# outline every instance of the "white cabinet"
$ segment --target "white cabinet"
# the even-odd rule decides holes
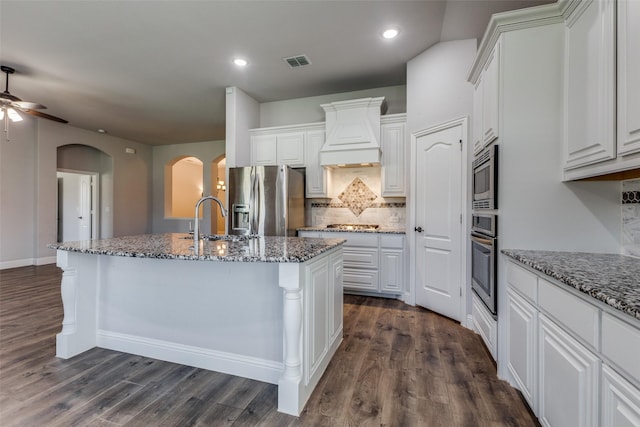
[[[598,425],[599,391],[598,385],[600,363],[599,359],[576,340],[543,315],[539,316],[539,404],[538,415],[540,422],[543,426],[550,426],[567,427],[574,426],[585,427]]]
[[[506,362],[510,383],[520,390],[543,426],[640,426],[640,364],[637,359],[640,352],[640,323],[631,317],[623,315],[580,293],[567,290],[567,286],[554,283],[548,276],[535,273],[512,261],[507,261]]]
[[[381,117],[381,149],[382,153],[381,164],[381,192],[383,197],[406,197],[406,171],[409,169],[406,167],[405,132],[406,114],[397,114],[399,115],[385,116]]]
[[[500,42],[498,41],[493,48],[487,58],[485,63],[474,84],[473,117],[473,149],[476,154],[496,139],[498,138],[499,134],[500,65]]]
[[[305,167],[304,148],[305,133],[302,131],[292,131],[281,128],[270,128],[268,129],[255,129],[250,131],[251,159],[251,165],[289,165],[295,167]]]
[[[329,197],[329,177],[328,170],[324,167],[320,165],[319,159],[321,148],[325,141],[324,124],[321,129],[311,130],[307,131],[306,136],[306,142],[305,153],[306,159],[305,163],[306,167],[306,198],[325,198]]]
[[[390,293],[403,293],[405,265],[404,244],[405,240],[403,235],[386,235],[384,234],[380,236],[380,291]]]
[[[564,180],[571,180],[612,174],[640,168],[640,97],[636,95],[640,90],[640,4],[634,0],[586,0],[577,2],[577,6],[567,18],[565,36],[565,93]]]
[[[640,389],[637,388],[612,369],[605,365],[602,369],[602,406],[601,410],[602,414],[602,427],[635,427],[640,426]]]
[[[618,0],[617,19],[618,30],[617,35],[617,97],[618,105],[617,116],[618,127],[617,138],[617,150],[619,155],[629,154],[640,151],[640,2],[636,0]]]
[[[482,76],[482,131],[483,145],[485,146],[499,137],[499,87],[500,75],[499,71],[500,63],[500,41],[494,47],[485,64]]]
[[[507,368],[518,385],[519,389],[531,407],[535,411],[537,407],[536,369],[537,359],[536,349],[537,329],[537,321],[538,313],[535,307],[509,288],[507,295],[507,350],[506,358]]]
[[[405,274],[407,260],[405,248],[405,236],[397,234],[307,231],[299,231],[299,237],[339,238],[347,240],[343,248],[343,267],[342,274],[344,291],[349,292],[384,295],[394,294],[399,295],[407,291],[406,286]]]
[[[580,2],[573,13],[567,18],[565,36],[565,170],[616,157],[615,139],[615,0],[591,0]]]
[[[473,111],[473,127],[472,131],[473,145],[473,151],[475,155],[480,152],[484,146],[484,141],[482,129],[483,126],[482,121],[483,101],[482,94],[482,74],[480,74],[477,81],[474,86]]]

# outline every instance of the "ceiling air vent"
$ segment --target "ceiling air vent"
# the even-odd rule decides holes
[[[290,68],[297,68],[302,66],[311,65],[311,62],[307,56],[303,54],[304,55],[297,55],[289,57],[283,58],[284,61],[288,64]]]

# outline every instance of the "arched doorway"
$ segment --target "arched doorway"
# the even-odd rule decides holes
[[[97,239],[111,236],[113,232],[113,225],[111,209],[112,203],[112,184],[113,166],[111,156],[93,147],[79,144],[72,144],[57,147],[57,237],[59,241],[67,241]]]

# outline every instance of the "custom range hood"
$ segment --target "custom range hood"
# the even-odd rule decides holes
[[[381,156],[380,141],[380,117],[386,107],[384,103],[384,97],[378,97],[336,102],[321,105],[326,114],[326,140],[320,152],[320,165],[327,166],[379,164]]]

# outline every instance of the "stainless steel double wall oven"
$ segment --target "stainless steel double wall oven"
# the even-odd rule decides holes
[[[472,288],[495,318],[497,314],[497,215],[493,212],[497,209],[498,161],[498,145],[492,145],[477,155],[473,162],[472,174],[473,178],[473,197],[472,204],[474,211],[472,216],[471,245],[471,254]]]

